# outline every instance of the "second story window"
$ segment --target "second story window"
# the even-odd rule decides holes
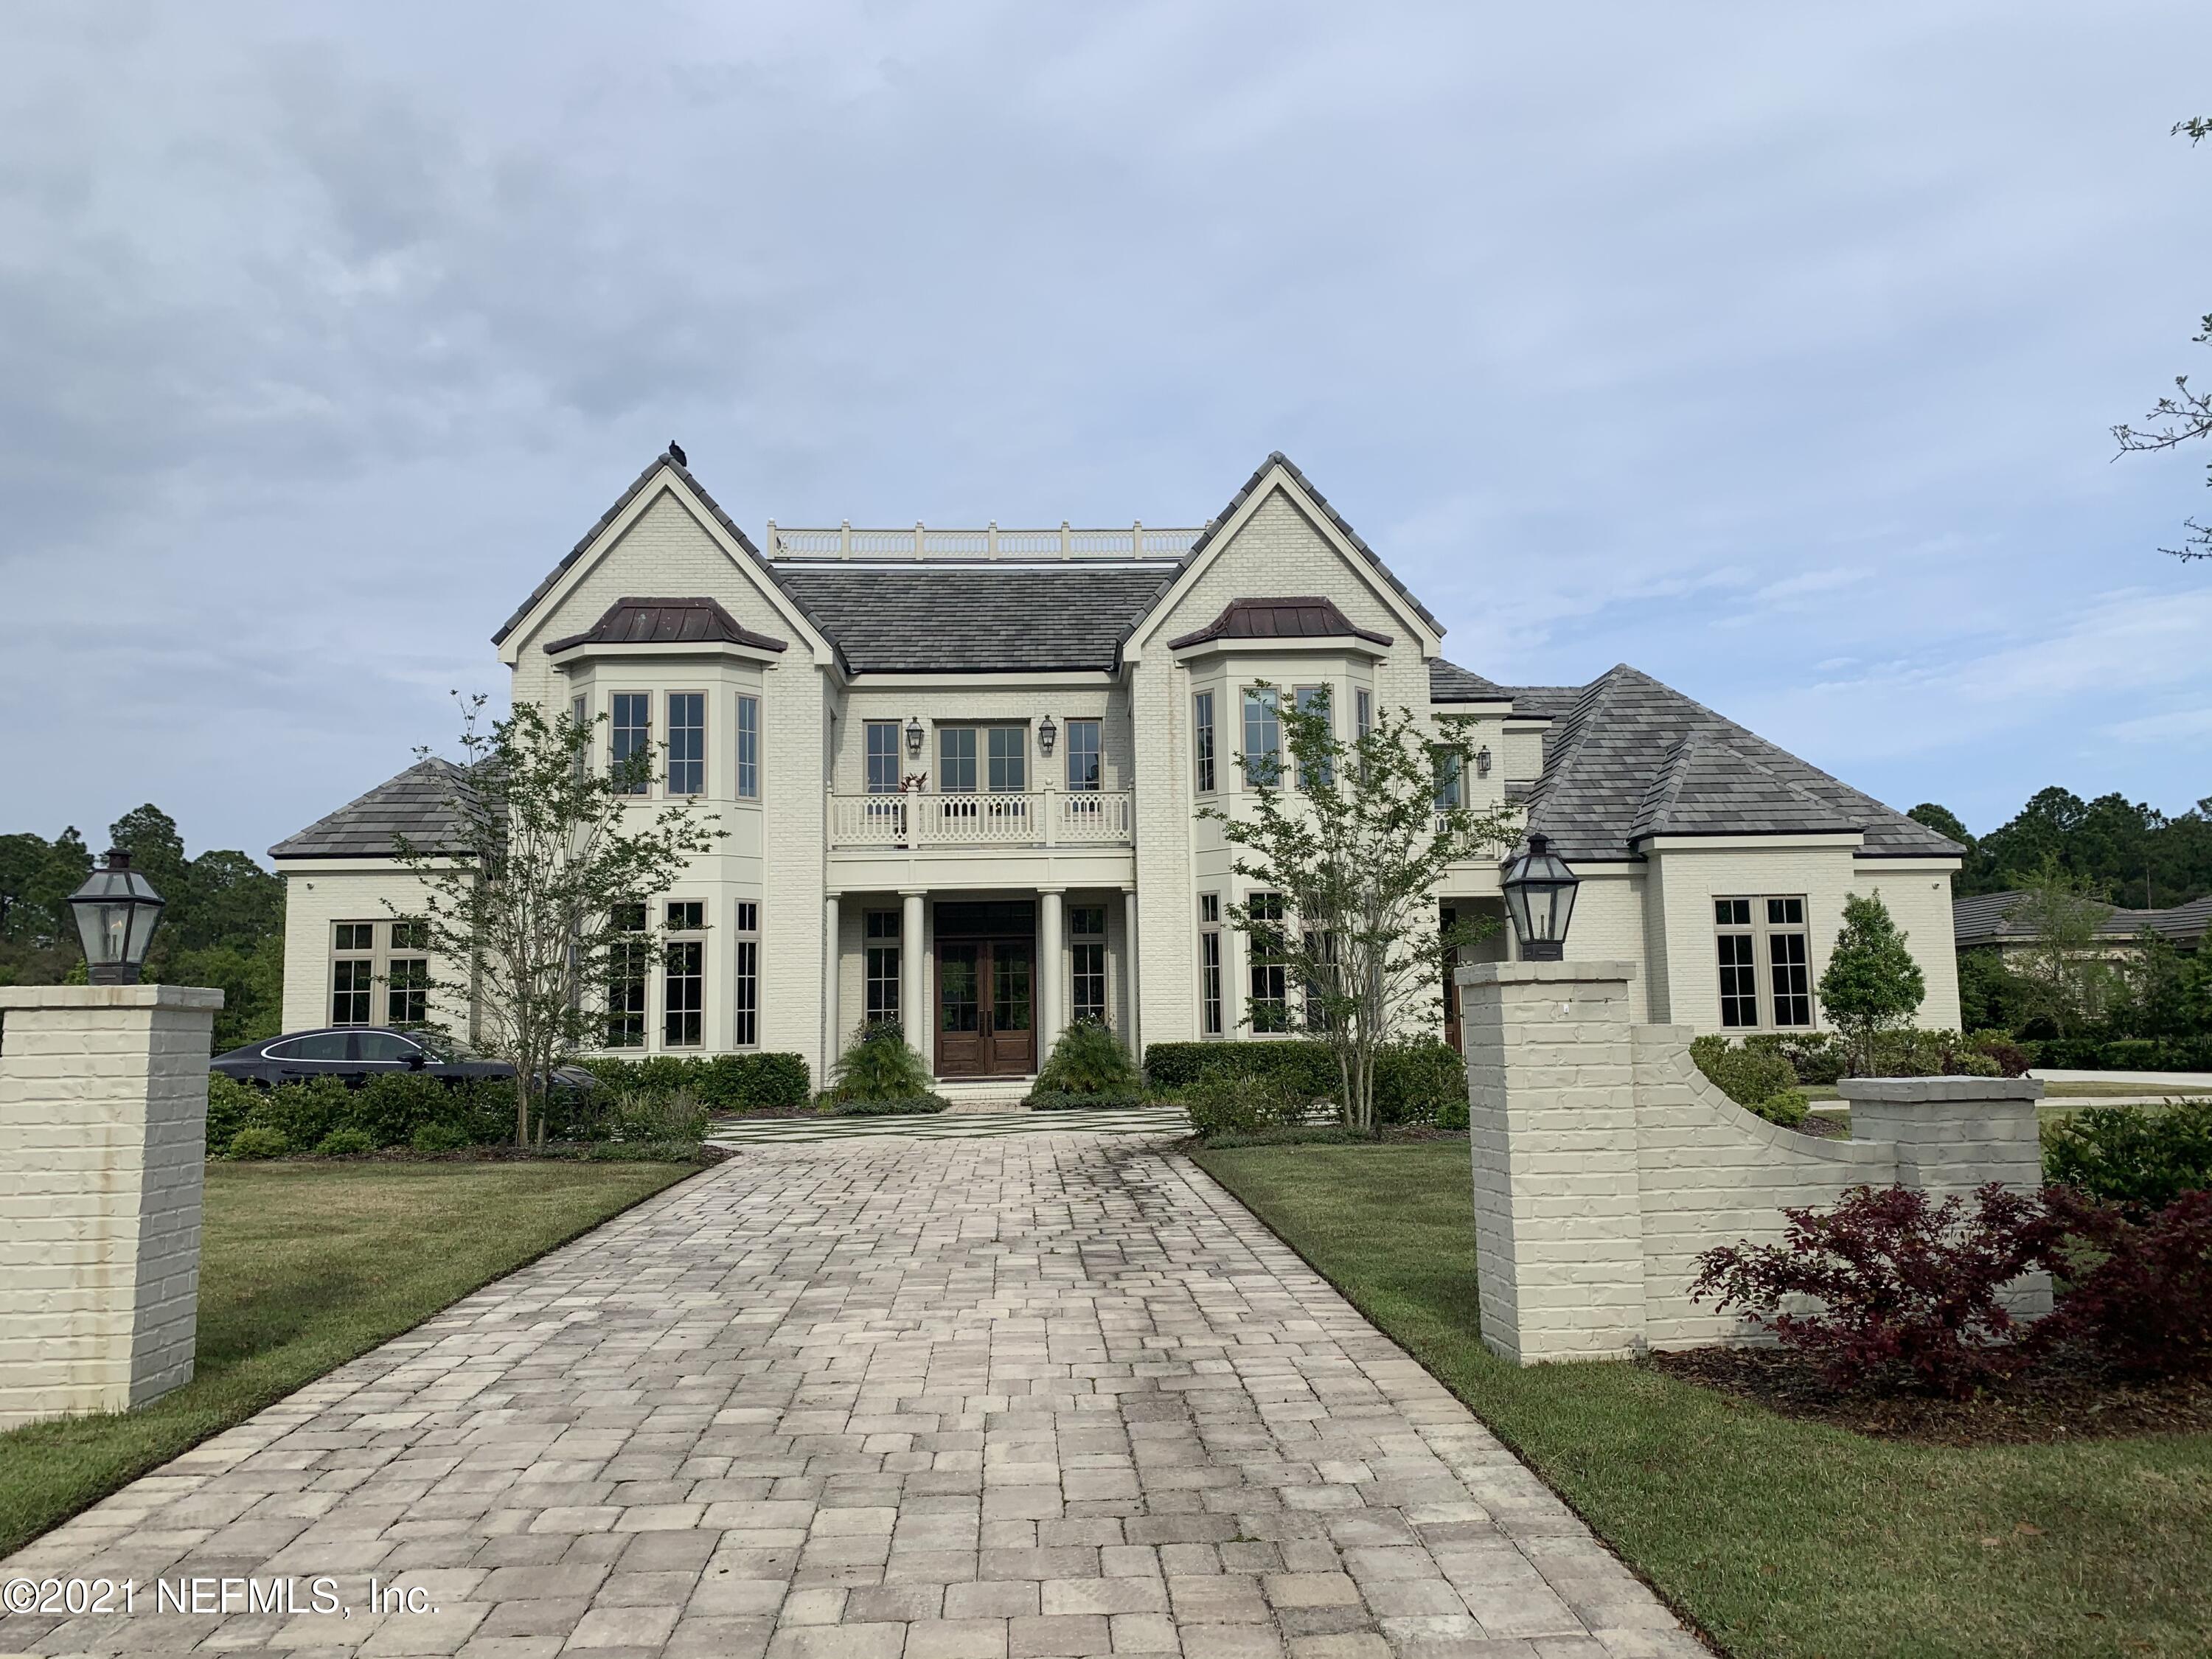
[[[1434,805],[1438,814],[1458,810],[1467,805],[1464,774],[1465,757],[1462,750],[1453,746],[1438,746],[1431,750],[1434,772]]]
[[[702,693],[670,693],[667,698],[668,722],[667,793],[672,796],[695,796],[705,793],[706,698]]]
[[[755,799],[760,795],[760,704],[758,697],[741,694],[737,700],[737,794],[739,799]]]
[[[1299,713],[1316,717],[1325,723],[1329,737],[1334,738],[1333,702],[1330,690],[1328,686],[1302,686],[1295,690],[1295,705]],[[1318,785],[1325,786],[1333,782],[1333,763],[1324,756],[1314,766],[1301,763],[1298,769],[1298,787],[1308,791]]]
[[[1101,722],[1094,720],[1071,720],[1066,725],[1066,787],[1070,791],[1096,791],[1102,787]]]
[[[1017,726],[993,726],[987,730],[988,776],[989,791],[995,793],[1021,793],[1026,789],[1026,728]]]
[[[971,726],[946,726],[939,728],[939,787],[941,793],[974,793],[977,787],[977,729]]]
[[[1364,689],[1356,689],[1354,693],[1355,708],[1355,741],[1365,738],[1373,728],[1373,696],[1370,690]]]
[[[1243,764],[1246,779],[1249,783],[1274,787],[1279,783],[1281,770],[1281,737],[1278,694],[1273,688],[1251,688],[1245,690],[1243,701]]]
[[[626,768],[635,763],[640,769],[623,792],[635,796],[647,793],[649,787],[642,761],[633,763],[633,757],[649,756],[651,695],[645,693],[615,693],[611,697],[610,761],[616,775],[627,775]]]
[[[1216,787],[1215,754],[1214,694],[1209,690],[1195,693],[1194,700],[1194,722],[1195,763],[1195,789],[1200,794],[1212,793]]]
[[[865,789],[869,793],[896,793],[901,787],[900,726],[896,721],[870,720],[865,723]]]

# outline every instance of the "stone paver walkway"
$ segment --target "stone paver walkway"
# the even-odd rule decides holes
[[[1085,1108],[1053,1110],[954,1110],[934,1115],[879,1117],[843,1117],[827,1115],[727,1121],[707,1137],[714,1144],[732,1147],[800,1141],[836,1141],[903,1138],[924,1139],[992,1138],[1010,1134],[1088,1133],[1188,1135],[1190,1127],[1187,1112],[1179,1105],[1146,1105],[1119,1108]]]
[[[1454,1399],[1192,1165],[1129,1139],[1069,1133],[927,1143],[902,1140],[756,1148],[486,1290],[131,1486],[0,1565],[0,1577],[135,1577],[137,1612],[0,1618],[0,1649],[49,1654],[213,1650],[609,1659],[647,1655],[784,1659],[1000,1659],[1178,1653],[1197,1659],[1607,1659],[1703,1654],[1705,1650]],[[229,1612],[149,1612],[156,1583],[238,1579]],[[421,1611],[369,1611],[370,1579],[416,1588]],[[312,1610],[319,1574],[350,1614]]]

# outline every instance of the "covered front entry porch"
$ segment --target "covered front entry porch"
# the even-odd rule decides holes
[[[1063,1029],[1074,1018],[1103,1019],[1136,1052],[1133,889],[1036,888],[1027,890],[846,892],[830,897],[825,937],[836,942],[825,966],[825,1052],[840,1054],[861,1025],[896,1020],[936,1077],[949,1085],[1018,1086],[1033,1078]]]

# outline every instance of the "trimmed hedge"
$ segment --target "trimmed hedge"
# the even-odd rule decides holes
[[[2058,1069],[2172,1071],[2212,1071],[2212,1036],[2160,1039],[2111,1039],[2100,1037],[2051,1038],[2021,1044],[2033,1051],[2035,1065]]]
[[[617,1090],[687,1091],[710,1111],[738,1113],[804,1107],[811,1097],[813,1082],[805,1058],[790,1053],[763,1052],[711,1055],[655,1055],[635,1060],[617,1056],[592,1056],[574,1062]]]
[[[827,1108],[827,1115],[860,1117],[933,1115],[945,1111],[947,1102],[937,1097],[924,1096],[888,1100],[848,1101],[834,1104]]]
[[[2045,1179],[2137,1212],[2156,1210],[2187,1193],[2212,1188],[2212,1098],[2175,1099],[2157,1110],[2136,1106],[2082,1109],[2045,1125],[2041,1136]]]
[[[1054,1110],[1121,1109],[1163,1104],[1153,1097],[1140,1093],[1079,1093],[1040,1089],[1032,1092],[1023,1103],[1031,1110]]]
[[[1314,1038],[1249,1042],[1163,1042],[1146,1047],[1145,1075],[1154,1091],[1183,1094],[1202,1077],[1217,1076],[1251,1083],[1279,1084],[1313,1099],[1336,1100],[1340,1081],[1334,1056],[1327,1043]],[[1467,1088],[1464,1066],[1458,1054],[1439,1038],[1422,1037],[1386,1044],[1376,1056],[1375,1097],[1377,1121],[1386,1125],[1430,1121],[1464,1109]]]

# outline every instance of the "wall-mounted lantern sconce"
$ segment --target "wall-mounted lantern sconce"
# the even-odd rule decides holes
[[[925,732],[918,717],[911,717],[905,729],[906,747],[909,757],[919,757],[922,751]]]
[[[1490,750],[1486,745],[1478,750],[1474,757],[1477,776],[1486,777],[1490,773],[1492,757]]]
[[[1054,752],[1057,734],[1057,727],[1048,713],[1043,718],[1038,727],[1037,735],[1040,750],[1042,755],[1048,757]]]

